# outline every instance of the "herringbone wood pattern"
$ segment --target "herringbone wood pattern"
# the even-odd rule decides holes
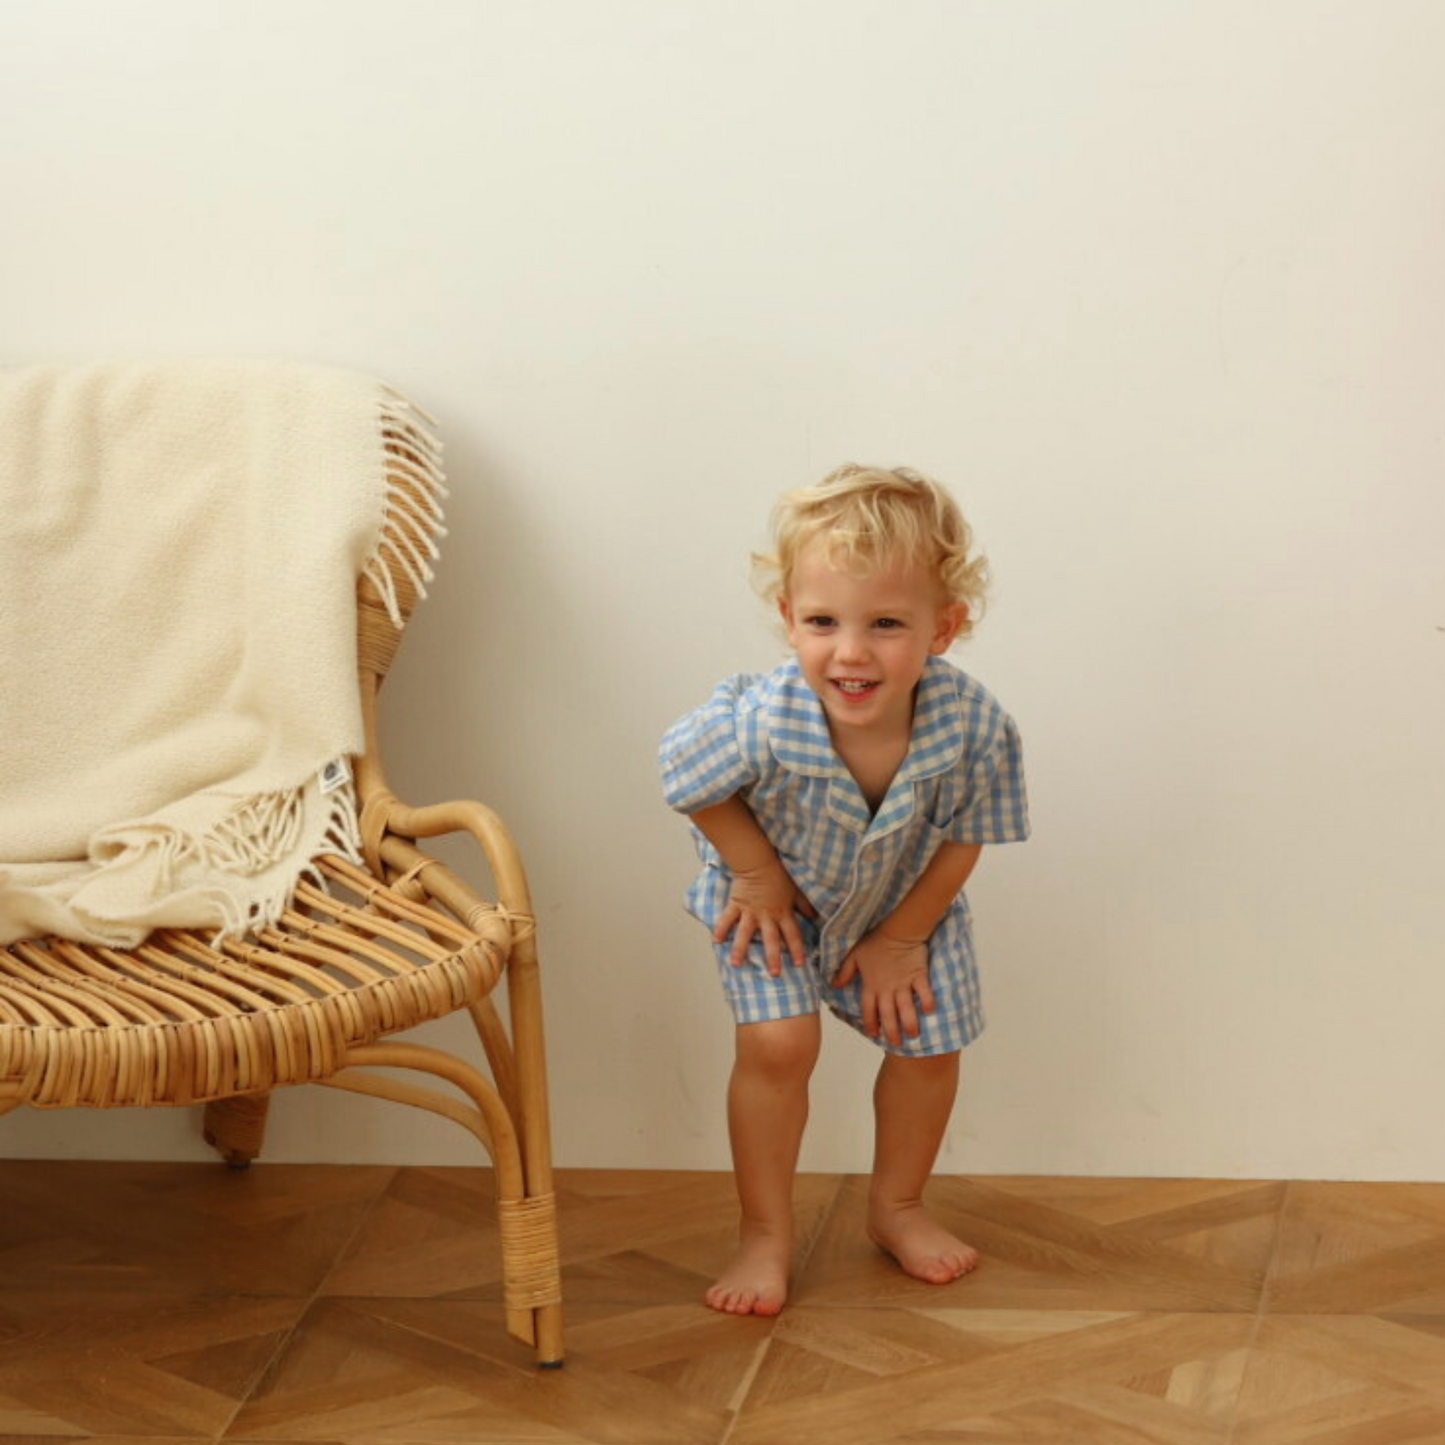
[[[0,1443],[253,1441],[374,1445],[849,1445],[1445,1445],[1445,1185],[953,1177],[934,1182],[932,1207],[985,1255],[977,1273],[941,1290],[906,1279],[862,1237],[863,1180],[810,1175],[799,1188],[800,1247],[792,1303],[776,1321],[715,1316],[698,1299],[731,1246],[734,1209],[728,1175],[575,1170],[559,1174],[569,1357],[564,1371],[540,1373],[503,1328],[489,1180],[481,1170],[260,1166],[238,1175],[213,1166],[0,1162]]]

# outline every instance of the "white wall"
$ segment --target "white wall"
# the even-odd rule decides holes
[[[564,1164],[722,1167],[730,1030],[701,930],[680,909],[692,862],[683,824],[660,805],[652,754],[661,729],[727,672],[772,665],[778,646],[745,578],[773,496],[848,458],[920,466],[952,481],[995,565],[994,611],[960,658],[1016,712],[1026,736],[1036,838],[986,855],[973,890],[992,1028],[965,1059],[965,1093],[940,1166],[955,1171],[1445,1178],[1445,936],[1445,490],[1442,122],[1445,9],[1431,0],[1051,4],[833,0],[253,2],[61,0],[0,10],[3,359],[279,353],[383,373],[441,416],[455,491],[445,569],[397,668],[385,714],[395,783],[418,800],[476,793],[508,814],[530,857],[545,949],[558,1156]],[[471,1160],[465,1135],[384,1107],[312,1090],[280,1101],[270,1154],[277,1159]],[[14,1155],[202,1156],[194,1114],[25,1114],[0,1124],[0,1148]],[[820,1073],[805,1166],[866,1168],[871,1050],[835,1028]]]

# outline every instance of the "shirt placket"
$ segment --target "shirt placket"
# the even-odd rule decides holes
[[[867,933],[878,908],[890,871],[883,865],[890,851],[889,838],[896,833],[901,822],[896,819],[876,833],[868,822],[859,823],[850,810],[839,812],[829,807],[836,825],[846,829],[848,853],[848,889],[842,901],[819,932],[819,963],[824,978],[832,978],[852,948]]]

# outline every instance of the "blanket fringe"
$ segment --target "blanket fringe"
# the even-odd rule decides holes
[[[347,785],[332,795],[326,827],[319,852],[337,855],[359,866],[363,863],[362,845],[354,785]],[[308,862],[307,871],[310,876],[315,876],[322,891],[331,892],[328,883],[321,877],[313,859]]]
[[[302,789],[295,788],[257,795],[247,800],[213,825],[201,841],[199,852],[204,866],[222,873],[254,875],[273,865],[295,848],[303,819]]]
[[[400,630],[405,621],[391,568],[396,567],[412,585],[418,598],[426,596],[426,584],[434,579],[431,562],[439,556],[438,539],[445,534],[442,503],[448,495],[442,464],[442,444],[433,431],[434,418],[394,390],[383,385],[377,410],[385,474],[384,516],[378,541],[363,570],[381,597],[393,624]]]
[[[332,794],[325,830],[317,854],[308,860],[277,909],[269,916],[247,925],[249,929],[267,927],[277,919],[302,879],[310,881],[324,893],[331,895],[330,880],[317,865],[319,856],[325,854],[336,855],[359,867],[364,867],[358,813],[353,785],[349,784]]]
[[[303,788],[265,794],[247,801],[210,830],[195,851],[209,869],[219,873],[259,872],[284,860],[284,854],[296,848],[304,817]],[[241,909],[230,892],[219,888],[214,895],[224,920],[213,941],[247,934],[274,924],[283,915],[300,881],[310,880],[323,892],[331,893],[329,881],[316,864],[318,855],[333,854],[362,867],[362,849],[354,787],[348,784],[330,795],[324,831],[314,854],[291,877],[285,878]]]
[[[291,883],[275,886],[265,894],[250,899],[244,907],[239,906],[233,895],[223,889],[217,889],[213,895],[224,916],[224,922],[208,942],[213,949],[229,938],[239,938],[275,923],[284,912],[295,885]]]

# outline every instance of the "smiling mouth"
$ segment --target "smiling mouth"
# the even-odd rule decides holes
[[[834,686],[846,697],[855,699],[867,696],[879,686],[879,682],[854,679],[839,679],[835,678],[830,680]]]

